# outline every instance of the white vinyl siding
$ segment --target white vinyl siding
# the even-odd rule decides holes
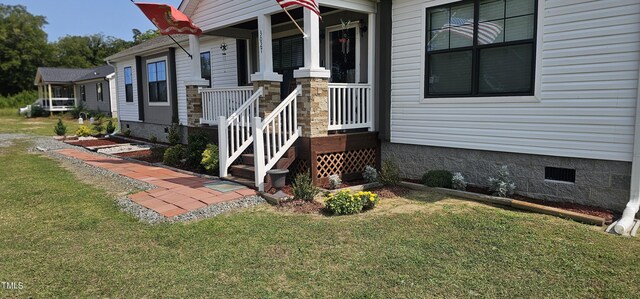
[[[137,72],[135,65],[135,58],[125,60],[115,63],[117,71],[116,75],[118,112],[119,119],[125,121],[139,121],[138,106]],[[126,102],[124,67],[131,67],[132,71],[133,89],[133,102]]]
[[[640,3],[636,0],[613,0],[591,1],[563,0],[546,2],[539,0],[538,35],[542,35],[537,58],[536,79],[536,99],[524,101],[495,98],[466,99],[448,102],[444,98],[434,102],[425,101],[421,86],[424,72],[422,31],[425,9],[430,4],[439,5],[452,1],[398,0],[393,2],[392,47],[391,142],[399,143],[573,157],[627,161],[632,161],[634,124],[640,57]]]

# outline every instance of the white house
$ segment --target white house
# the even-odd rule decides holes
[[[164,37],[107,58],[117,67],[118,105],[123,125],[142,136],[152,134],[160,138],[174,117],[189,130],[207,128],[220,139],[222,177],[229,170],[234,177],[246,176],[260,188],[268,187],[264,173],[272,168],[310,169],[315,182],[321,182],[332,173],[355,177],[367,165],[386,159],[396,161],[405,177],[419,178],[426,170],[445,169],[462,173],[472,183],[485,186],[501,165],[508,165],[520,193],[533,197],[600,206],[622,211],[631,199],[625,214],[633,216],[637,210],[640,163],[632,163],[640,153],[636,131],[640,50],[640,3],[636,0],[556,0],[405,0],[383,1],[355,0],[319,0],[323,21],[307,10],[297,9],[290,11],[310,36],[304,40],[275,1],[184,0],[179,8],[206,34],[201,37],[182,37],[177,40],[197,58],[193,60]]]

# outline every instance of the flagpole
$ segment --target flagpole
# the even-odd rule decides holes
[[[307,38],[308,36],[304,31],[293,18],[287,10],[287,9],[283,7],[284,12],[286,13],[299,30],[302,34],[303,36],[303,38]]]

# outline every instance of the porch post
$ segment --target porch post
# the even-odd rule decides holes
[[[259,116],[264,117],[269,115],[271,111],[277,107],[281,100],[280,89],[280,85],[283,79],[281,75],[273,71],[272,38],[271,15],[258,15],[258,63],[259,71],[251,75],[251,79],[253,83],[254,91],[263,88],[263,95],[259,101]]]
[[[320,43],[319,38],[320,32],[319,19],[317,15],[308,9],[304,9],[304,30],[308,35],[308,37],[304,39],[304,67],[294,71],[294,78],[330,78],[330,71],[320,67]]]
[[[189,35],[189,42],[190,54],[192,55],[191,64],[191,80],[201,80],[201,72],[200,49],[200,45],[199,38],[194,35]]]
[[[373,13],[369,13],[368,16],[368,61],[367,76],[368,74],[368,81],[367,81],[370,86],[370,92],[369,96],[371,97],[370,104],[367,108],[367,112],[370,118],[369,120],[370,124],[369,127],[369,131],[373,131],[377,130],[377,122],[375,110],[378,105],[377,99],[375,96],[375,92],[376,88],[375,83],[375,74],[377,71],[375,63],[375,57],[376,53],[375,48],[376,44],[375,40],[376,32],[376,15]]]
[[[48,84],[48,96],[49,102],[50,116],[53,116],[53,110],[52,112],[53,107],[52,102],[52,89],[51,84]]]

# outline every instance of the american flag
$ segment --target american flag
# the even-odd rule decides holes
[[[443,25],[442,30],[448,30],[466,37],[473,40],[474,28],[474,19],[467,19],[452,17],[449,23]],[[503,27],[498,24],[491,22],[480,22],[478,25],[478,44],[488,44],[493,43],[498,36],[502,31]]]
[[[322,19],[317,2],[316,0],[276,0],[280,6],[284,9],[287,7],[295,5],[299,5],[304,7],[312,11],[317,14],[320,19]]]

